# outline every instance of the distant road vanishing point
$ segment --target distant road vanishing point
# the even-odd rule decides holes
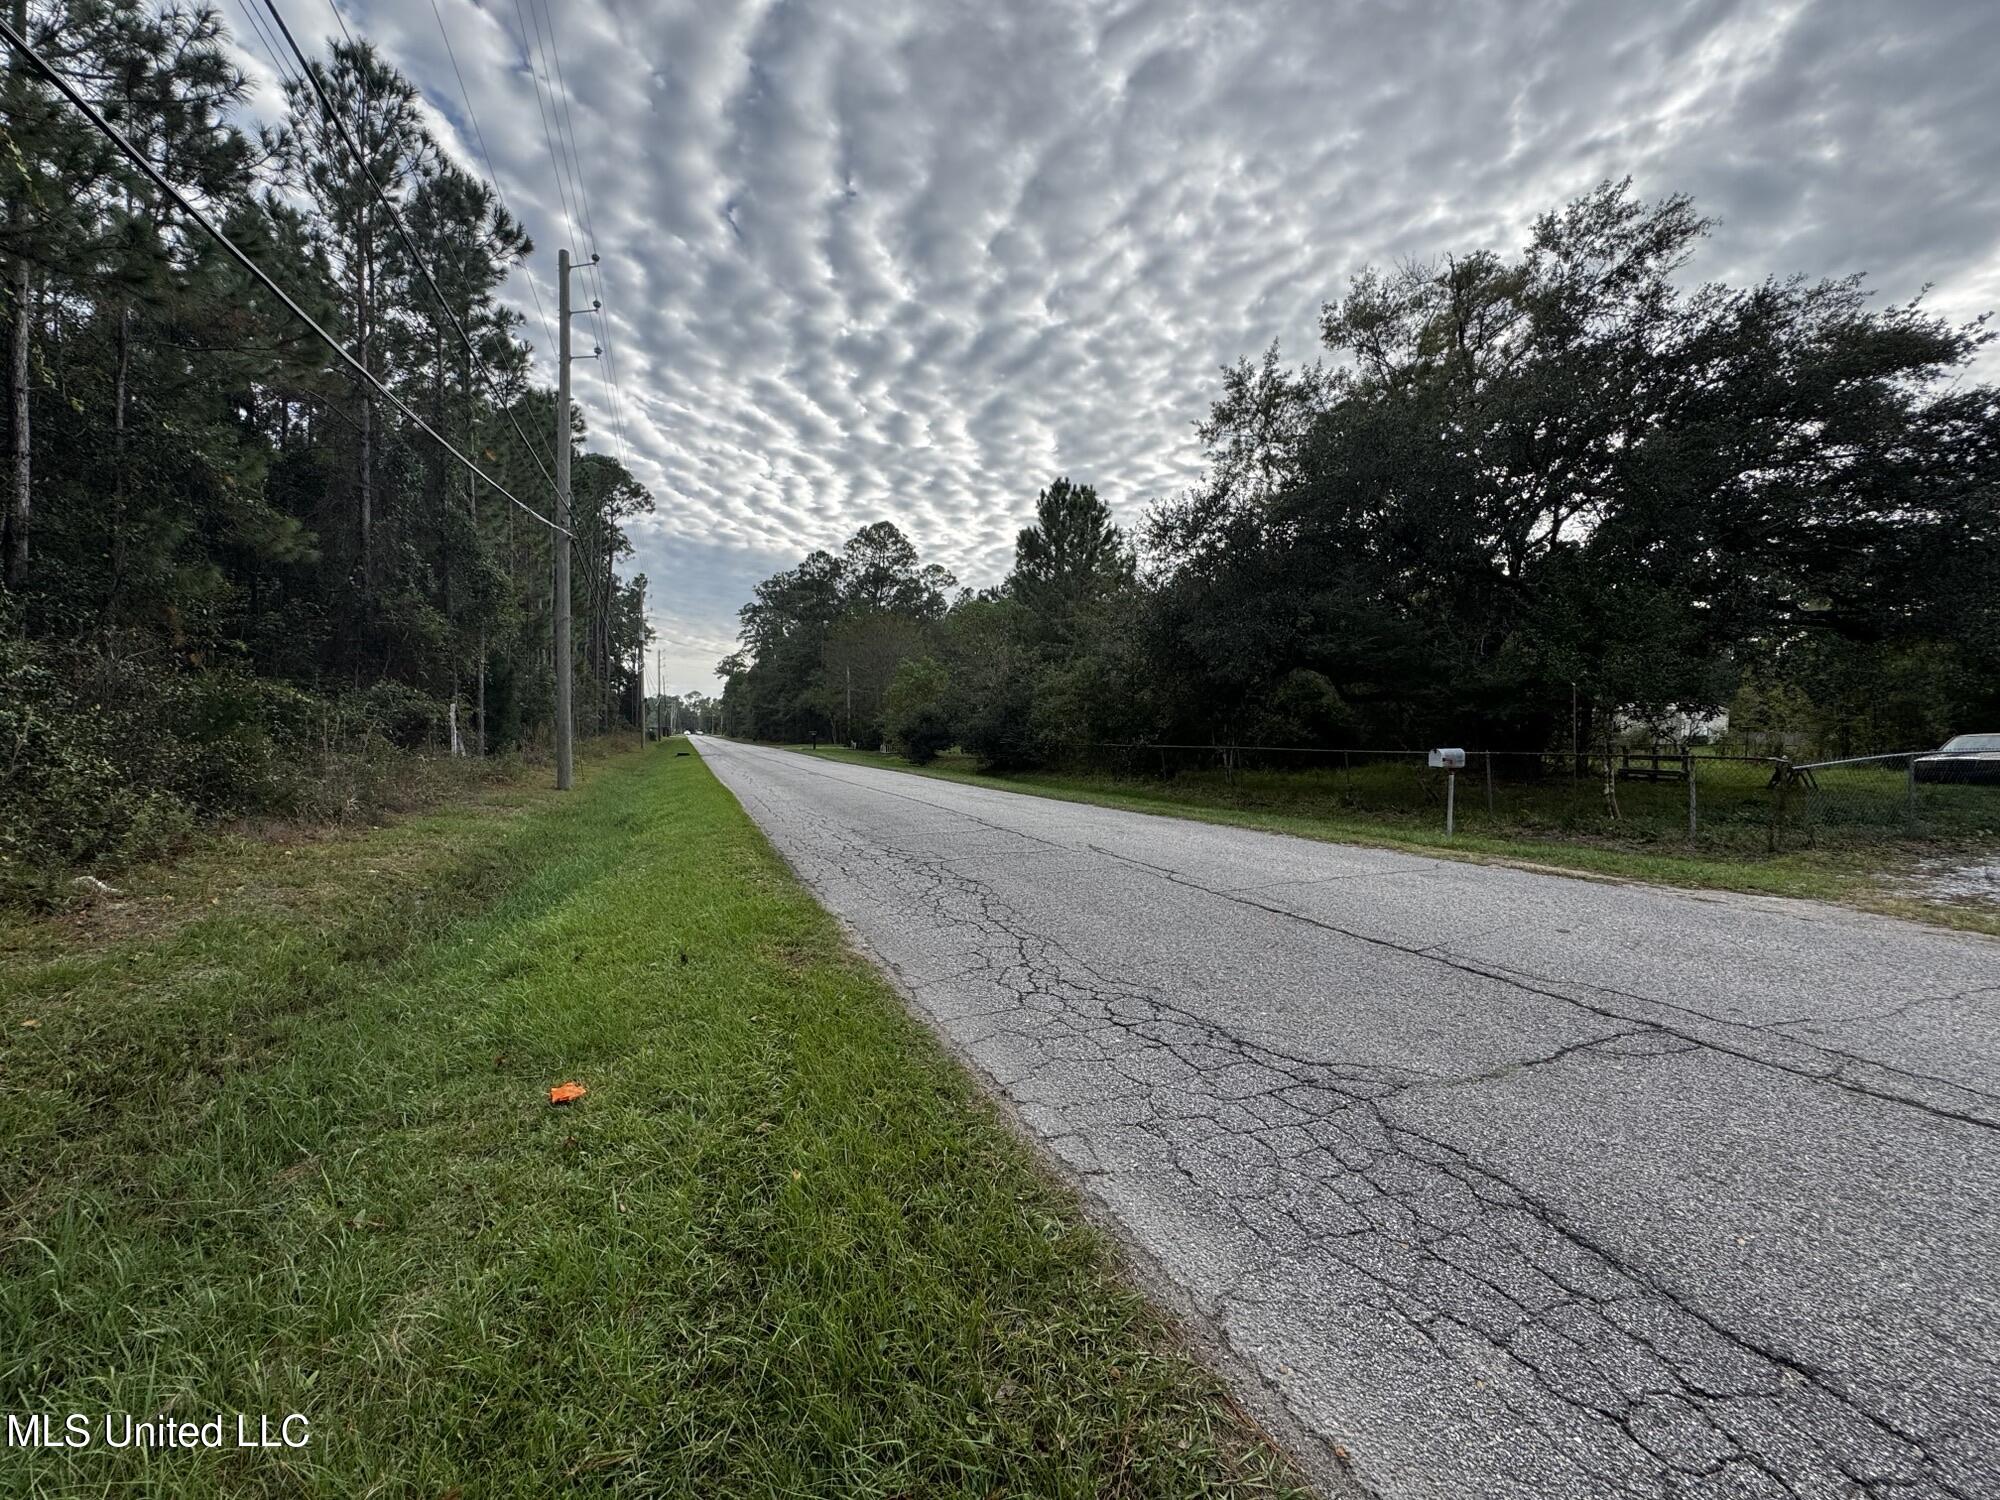
[[[1213,1344],[1245,1395],[1326,1477],[1381,1497],[2000,1496],[2000,942],[1804,903],[1607,884],[1305,840],[1022,796],[702,738],[701,753],[812,888],[1072,1174],[1146,1274]]]

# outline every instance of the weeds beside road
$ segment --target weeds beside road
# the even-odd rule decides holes
[[[1889,837],[1855,843],[1826,840],[1802,847],[1795,836],[1776,854],[1763,848],[1769,769],[1747,765],[1701,768],[1710,832],[1693,846],[1674,835],[1674,805],[1685,808],[1685,784],[1622,782],[1618,789],[1628,813],[1624,830],[1564,831],[1558,810],[1573,793],[1565,784],[1505,787],[1495,817],[1488,817],[1476,765],[1459,782],[1461,821],[1452,837],[1444,832],[1441,801],[1407,765],[1376,763],[1351,769],[1182,769],[1170,776],[1084,772],[980,773],[971,756],[952,752],[921,768],[887,753],[795,745],[786,748],[826,758],[988,787],[1331,840],[1409,849],[1450,857],[1514,862],[1583,874],[1689,887],[1830,900],[1970,930],[2000,934],[2000,914],[1987,905],[1920,900],[1902,882],[1922,858],[1976,845],[1974,831],[1953,829],[1960,843],[1905,844]],[[1963,788],[1975,796],[2000,828],[2000,788]],[[1955,788],[1924,787],[1927,806]],[[1990,831],[1980,847],[1996,848]]]
[[[698,758],[657,747],[597,764],[569,802],[516,782],[383,830],[285,845],[220,840],[181,866],[144,873],[126,903],[78,918],[0,917],[0,1387],[11,1411],[307,1415],[311,1446],[279,1453],[58,1451],[8,1455],[0,1491],[211,1494],[1182,1494],[1289,1492],[1284,1465],[1115,1272],[1106,1249],[794,879]],[[589,1087],[578,1104],[551,1108],[546,1090],[571,1078]]]

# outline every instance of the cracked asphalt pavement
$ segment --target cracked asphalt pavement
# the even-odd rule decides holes
[[[1312,841],[987,790],[703,738],[699,751],[815,892],[1062,1163],[1172,1301],[1193,1312],[1250,1400],[1343,1487],[1387,1497],[2000,1497],[2000,942],[1804,903],[1607,884]]]

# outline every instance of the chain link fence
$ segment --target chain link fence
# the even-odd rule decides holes
[[[1111,778],[1186,783],[1211,799],[1246,808],[1327,817],[1450,826],[1454,832],[1514,837],[1665,842],[1746,853],[1894,838],[1957,842],[2000,838],[2000,785],[1941,778],[1925,751],[1805,764],[1774,756],[1733,756],[1695,750],[1603,750],[1577,753],[1467,750],[1465,765],[1453,772],[1429,766],[1427,752],[1389,749],[1177,744],[1097,744],[1086,748],[1081,768]]]
[[[1969,841],[2000,836],[2000,775],[1983,780],[1978,764],[1921,751],[1795,764],[1787,769],[1797,813],[1796,832],[1808,843],[1848,841],[1859,838],[1900,835],[1935,840]]]

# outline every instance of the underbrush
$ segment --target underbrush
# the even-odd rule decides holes
[[[451,789],[509,773],[506,761],[451,757],[445,705],[406,685],[385,682],[359,691],[318,694],[236,668],[188,668],[138,654],[123,657],[0,635],[0,904],[50,906],[81,873],[102,876],[173,853],[203,826],[234,819],[265,818],[307,823],[342,823],[427,805]]]

